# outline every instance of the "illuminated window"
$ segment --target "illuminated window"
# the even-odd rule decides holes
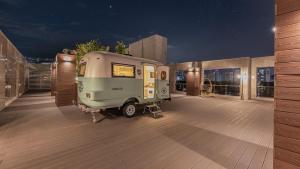
[[[115,77],[122,77],[131,78],[135,78],[135,66],[131,65],[119,64],[112,64],[112,76]]]
[[[82,63],[81,65],[80,63],[79,70],[79,76],[84,76],[85,74],[86,67],[86,63]]]
[[[155,67],[151,65],[144,65],[144,99],[154,99],[155,97]]]

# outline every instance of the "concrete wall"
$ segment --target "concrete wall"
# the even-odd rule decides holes
[[[251,61],[251,98],[253,99],[257,97],[257,86],[256,88],[257,80],[257,68],[264,67],[274,67],[275,61],[275,57],[273,56],[265,56],[267,57],[262,57],[252,58]]]
[[[166,64],[167,58],[167,38],[164,37],[159,35],[154,35],[140,40],[136,42],[129,44],[129,54],[136,57],[140,57],[158,61],[162,63]]]

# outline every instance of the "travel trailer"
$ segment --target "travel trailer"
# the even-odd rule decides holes
[[[83,108],[96,111],[104,110],[110,108],[119,108],[126,117],[133,117],[137,111],[137,105],[144,105],[146,111],[147,107],[151,111],[151,107],[157,107],[157,111],[159,108],[156,103],[170,99],[169,86],[169,68],[156,61],[130,56],[107,52],[92,52],[85,55],[81,60],[79,64],[78,81],[78,94],[80,103]]]

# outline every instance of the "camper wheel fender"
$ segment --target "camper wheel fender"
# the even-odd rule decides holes
[[[132,98],[125,99],[127,100],[123,102],[122,107],[128,103],[132,102],[135,103],[139,103],[139,100],[136,98],[132,97]]]

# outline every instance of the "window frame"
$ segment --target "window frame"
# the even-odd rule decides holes
[[[112,78],[136,78],[136,66],[134,65],[128,64],[118,63],[112,62],[111,65],[111,72]],[[114,65],[125,66],[129,67],[133,67],[133,75],[135,76],[120,76],[114,75]]]

